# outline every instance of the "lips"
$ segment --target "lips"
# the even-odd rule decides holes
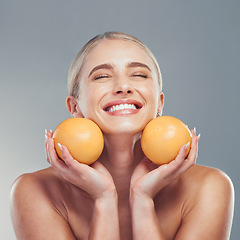
[[[117,100],[110,102],[105,105],[104,104],[103,110],[111,114],[115,115],[115,113],[130,114],[136,113],[137,112],[141,109],[143,105],[138,101],[131,99],[120,99],[122,100]]]

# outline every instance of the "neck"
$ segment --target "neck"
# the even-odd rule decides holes
[[[134,135],[135,136],[127,135],[123,135],[117,134],[119,135],[104,135],[105,142],[104,145],[104,150],[100,160],[105,166],[108,170],[112,176],[116,186],[119,196],[119,200],[124,199],[128,199],[129,195],[129,189],[131,177],[134,170],[136,166],[143,157],[144,156],[141,149],[140,140],[140,134]]]

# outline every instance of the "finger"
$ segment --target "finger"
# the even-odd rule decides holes
[[[45,152],[47,160],[47,161],[50,165],[50,162],[48,154],[47,144],[48,138],[47,131],[45,128],[45,145],[44,143],[45,147]]]
[[[198,152],[198,142],[199,138],[196,136],[195,135],[192,139],[190,152],[189,153],[186,159],[187,160],[191,162],[193,161],[195,162]]]
[[[173,171],[178,169],[183,163],[185,159],[190,142],[189,142],[186,144],[182,145],[177,156],[176,157],[176,158],[167,165],[170,171],[171,169],[172,173]]]
[[[45,128],[45,142],[46,144],[46,140],[49,138],[52,138],[53,134],[51,131],[47,131]]]
[[[196,132],[196,128],[194,127],[195,128],[191,130],[192,136],[197,136],[197,138],[198,142],[199,141],[201,134],[199,134],[197,135]]]
[[[59,144],[58,143],[59,149],[60,149],[63,160],[67,166],[72,168],[72,166],[73,168],[75,164],[79,164],[79,162],[73,158],[68,149],[66,146]]]
[[[198,153],[198,142],[200,138],[201,134],[200,133],[197,137],[196,132],[196,128],[194,127],[195,128],[191,130],[193,137],[192,136],[191,148],[186,160],[194,160],[195,163],[196,161],[196,160]]]
[[[47,153],[47,144],[48,138],[51,138],[53,134],[51,131],[47,131],[45,128],[45,151],[48,163],[49,162],[50,163],[49,157]]]
[[[183,166],[185,161],[185,157],[187,153],[187,149],[188,149],[190,143],[189,143],[182,145],[177,156],[174,160],[167,164],[162,165],[162,169],[159,170],[162,170],[162,175],[164,178],[168,178],[168,176],[172,176],[172,177],[176,175],[176,176],[185,171],[185,169],[183,169]]]
[[[86,164],[78,162],[77,160],[73,158],[68,149],[66,146],[59,144],[59,148],[60,148],[63,161],[61,159],[60,161],[64,162],[64,166],[59,169],[59,170],[64,177],[69,181],[73,181],[71,180],[74,174],[77,174],[79,178],[80,177],[85,181],[89,178],[89,174],[95,172],[95,169],[94,169]],[[69,176],[69,174],[72,175],[72,176]]]
[[[192,135],[192,136],[196,136],[196,128],[194,126],[194,128],[190,130],[190,131]]]
[[[183,172],[187,170],[195,164],[196,162],[197,157],[198,153],[198,137],[194,136],[192,139],[191,148],[189,153],[186,159],[184,160],[182,168],[181,167],[180,172]]]
[[[54,142],[52,138],[50,138],[52,137],[48,138],[47,145],[47,151],[50,164],[55,168],[59,169],[57,170],[62,170],[66,168],[66,164],[59,158],[54,147]]]

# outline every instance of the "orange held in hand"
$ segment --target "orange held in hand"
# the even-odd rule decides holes
[[[91,120],[84,118],[69,118],[60,123],[55,130],[53,136],[55,148],[59,157],[63,159],[59,148],[58,143],[67,147],[69,151],[73,158],[82,163],[88,164],[89,165],[98,159],[102,152],[104,144],[103,134],[99,127]]]
[[[176,118],[169,116],[163,116],[155,118],[148,123],[143,131],[141,139],[141,143],[142,149],[145,155],[153,162],[159,165],[168,163],[176,158],[181,146],[190,142],[191,144],[192,134],[188,128],[183,122]],[[190,145],[189,145],[186,156],[190,149]]]

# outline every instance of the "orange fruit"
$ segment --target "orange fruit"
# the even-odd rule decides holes
[[[159,165],[168,163],[176,158],[181,146],[190,142],[191,144],[192,135],[190,131],[186,125],[180,120],[174,117],[170,116],[162,116],[154,119],[149,122],[144,129],[142,134],[141,141],[141,146],[144,153],[151,161]],[[186,157],[189,152],[190,148],[190,143],[186,155]]]
[[[97,160],[103,151],[104,141],[102,132],[98,126],[91,120],[84,118],[70,118],[65,120],[58,125],[53,133],[54,144],[57,153],[59,157],[63,160],[60,149],[59,148],[58,143],[67,147],[69,151],[73,158],[82,163],[88,164],[88,165],[92,163]]]

